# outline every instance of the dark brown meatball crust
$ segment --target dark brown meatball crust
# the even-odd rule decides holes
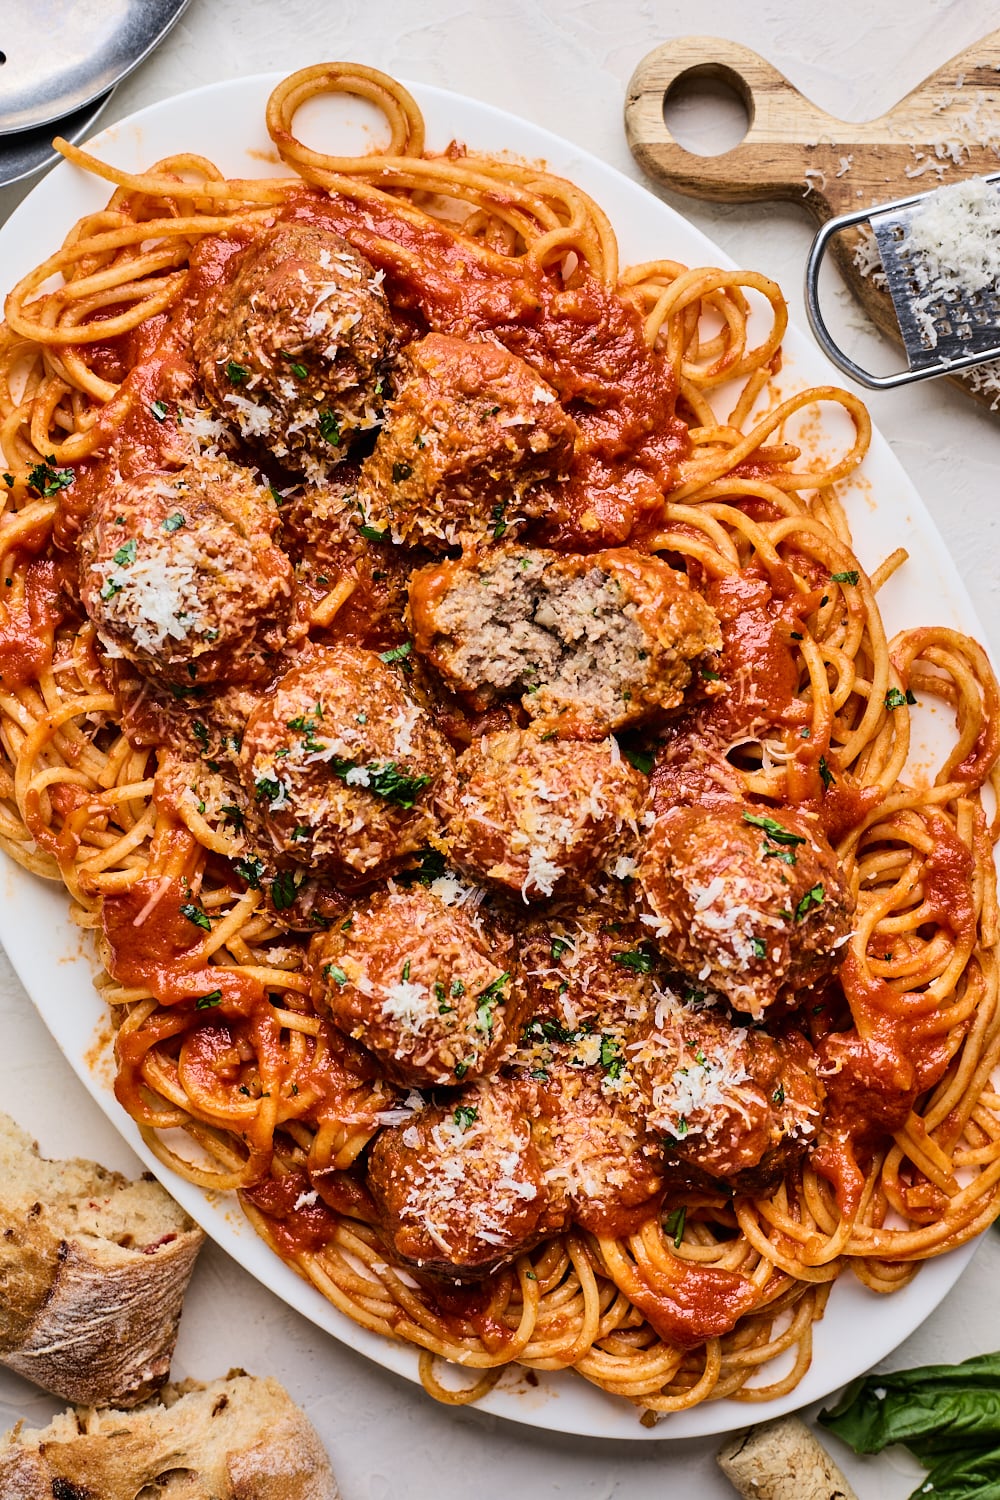
[[[849,935],[855,902],[837,859],[812,813],[783,809],[736,803],[674,808],[658,818],[647,833],[638,875],[650,910],[645,922],[663,956],[694,980],[718,990],[734,1008],[758,1018],[767,1008],[818,983],[830,974]]]
[[[247,470],[220,458],[198,460],[174,472],[149,472],[117,483],[103,498],[80,540],[81,597],[109,656],[125,658],[156,678],[191,689],[192,684],[242,683],[260,676],[284,641],[292,592],[292,565],[272,539],[279,517],[270,491]]]
[[[362,467],[360,493],[370,525],[388,529],[402,542],[418,540],[437,552],[463,541],[500,538],[526,518],[543,514],[547,503],[539,484],[563,475],[572,457],[576,425],[559,403],[554,391],[522,360],[492,341],[473,342],[436,332],[404,349],[394,374],[394,394],[376,447]]]
[[[483,893],[445,875],[428,888],[391,886],[353,907],[345,920],[335,923],[321,945],[314,995],[343,1031],[375,1053],[386,1076],[403,1086],[444,1086],[472,1080],[492,1070],[518,1018],[520,989],[511,937],[482,906]]]
[[[270,850],[352,888],[396,873],[439,829],[431,798],[453,774],[453,753],[420,707],[409,700],[397,672],[372,652],[344,645],[312,649],[302,663],[288,670],[248,718],[239,761],[240,777],[253,804],[256,832]]]
[[[721,648],[721,634],[715,614],[680,574],[662,560],[624,547],[581,557],[534,549],[506,547],[482,556],[474,554],[415,572],[410,584],[410,609],[415,649],[429,661],[449,687],[482,711],[503,697],[517,696],[532,720],[564,737],[600,739],[617,729],[658,720],[680,706],[705,656]]]

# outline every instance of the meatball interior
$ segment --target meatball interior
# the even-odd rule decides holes
[[[318,998],[344,1032],[370,1049],[378,1058],[386,1075],[403,1086],[452,1085],[477,1078],[495,1066],[511,1026],[516,1024],[519,988],[511,938],[481,910],[483,893],[445,876],[430,889],[391,886],[352,909],[347,919],[336,923],[321,946]]]
[[[258,233],[240,259],[232,284],[194,327],[193,348],[204,391],[218,414],[235,423],[242,437],[263,446],[285,466],[322,479],[328,465],[343,458],[355,433],[374,429],[381,418],[384,384],[395,353],[395,324],[382,288],[382,276],[340,236],[320,225],[281,220]]]
[[[480,1278],[565,1226],[565,1212],[554,1202],[532,1135],[531,1119],[537,1110],[537,1092],[531,1083],[499,1077],[473,1085],[446,1103],[419,1110],[408,1124],[386,1128],[374,1140],[369,1159],[368,1185],[380,1215],[380,1225],[393,1255],[416,1268],[458,1281]]]
[[[645,919],[663,955],[686,974],[717,989],[733,1007],[758,1019],[768,1007],[819,982],[832,972],[838,952],[849,936],[855,898],[846,884],[837,858],[812,814],[786,809],[774,814],[765,807],[720,802],[712,806],[675,807],[657,819],[647,834],[638,874],[651,914]]]
[[[518,696],[529,717],[567,737],[601,739],[616,729],[657,719],[680,705],[704,655],[722,647],[717,616],[680,574],[660,559],[623,548],[582,556],[507,547],[485,556],[470,555],[415,572],[409,591],[415,648],[431,662],[448,686],[482,711],[504,696]]]
[[[347,645],[312,649],[305,661],[286,672],[250,716],[244,733],[239,765],[241,779],[252,802],[257,835],[288,860],[314,868],[350,888],[395,873],[438,830],[431,797],[453,774],[453,753],[421,708],[409,700],[397,673],[375,653]]]
[[[634,842],[641,791],[640,778],[624,759],[613,739],[594,744],[543,739],[534,732],[513,729],[481,736],[457,759],[457,781],[439,798],[450,854],[456,863],[473,876],[519,893],[526,902],[577,886],[611,856],[622,853]]]
[[[271,493],[246,470],[221,458],[196,461],[172,473],[148,472],[117,485],[102,501],[81,538],[81,597],[106,651],[175,684],[242,682],[262,674],[268,657],[284,643],[292,588],[292,565],[271,539],[279,520]]]
[[[547,502],[539,484],[560,477],[572,457],[576,426],[558,402],[555,392],[522,360],[492,341],[472,342],[436,332],[404,349],[394,376],[395,392],[374,451],[362,467],[360,492],[369,522],[403,541],[419,540],[436,552],[465,539],[488,539],[502,536],[525,518],[543,515]]]

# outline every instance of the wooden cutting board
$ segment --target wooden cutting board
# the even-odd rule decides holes
[[[638,65],[627,89],[624,126],[632,153],[644,171],[670,189],[691,196],[726,202],[784,200],[799,202],[820,223],[840,213],[870,207],[945,184],[1000,170],[1000,34],[999,30],[970,47],[928,77],[884,115],[864,123],[843,122],[810,102],[773,66],[746,46],[712,37],[682,37],[657,46]],[[664,99],[673,85],[701,77],[727,84],[745,103],[750,127],[741,143],[720,155],[704,156],[689,152],[672,137],[664,122]],[[855,260],[864,231],[849,229],[834,237],[830,249],[851,289],[879,329],[901,343],[890,296],[862,273]],[[972,398],[991,406],[997,393],[975,391],[968,375],[951,377]]]

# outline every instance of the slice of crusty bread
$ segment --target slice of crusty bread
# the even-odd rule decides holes
[[[50,1161],[42,1158],[28,1135],[7,1116],[0,1114],[0,1362],[44,1388],[73,1403],[135,1405],[148,1398],[168,1377],[184,1293],[204,1235],[156,1182],[148,1178],[132,1181],[87,1160]]]
[[[111,1410],[64,1413],[43,1430],[14,1429],[0,1444],[0,1493],[4,1500],[148,1500],[252,1500],[341,1500],[329,1462],[313,1427],[278,1382],[233,1372],[227,1378],[203,1386],[190,1382],[164,1390],[160,1401],[129,1412]]]

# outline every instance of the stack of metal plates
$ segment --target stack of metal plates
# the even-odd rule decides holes
[[[75,143],[87,138],[118,84],[152,52],[185,9],[190,0],[4,0],[0,7],[0,186],[12,184],[46,167],[55,157],[50,141],[58,134]]]

